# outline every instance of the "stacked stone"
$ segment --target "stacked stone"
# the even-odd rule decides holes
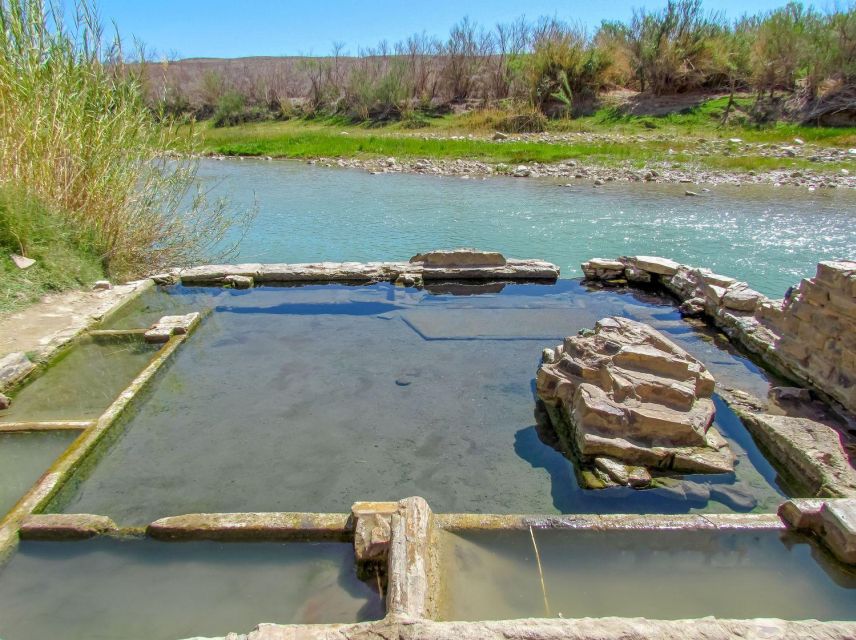
[[[803,279],[797,290],[782,307],[781,338],[776,347],[778,355],[791,371],[799,375],[852,411],[856,411],[856,261],[830,261],[819,263],[815,278]]]

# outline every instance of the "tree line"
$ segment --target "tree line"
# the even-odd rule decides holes
[[[355,120],[401,120],[419,127],[421,117],[458,106],[502,106],[538,117],[570,117],[592,111],[605,91],[625,89],[658,96],[700,91],[753,94],[759,107],[789,100],[793,112],[806,121],[843,110],[856,111],[856,3],[824,11],[793,2],[771,12],[728,20],[721,12],[705,10],[700,0],[670,0],[663,10],[635,10],[629,21],[604,21],[594,32],[558,18],[524,19],[486,29],[466,17],[451,27],[445,39],[419,33],[394,44],[384,42],[353,55],[344,54],[344,45],[336,43],[328,56],[313,57],[167,61],[145,65],[150,105],[162,116],[189,115],[198,118],[213,117],[216,125],[229,125],[248,120],[336,114]]]

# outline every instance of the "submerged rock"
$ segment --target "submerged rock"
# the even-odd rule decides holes
[[[711,425],[715,411],[711,398],[715,380],[700,362],[648,325],[618,317],[608,317],[598,322],[595,329],[569,338],[553,350],[547,350],[537,377],[537,394],[546,407],[552,426],[565,450],[574,453],[584,463],[594,462],[597,469],[615,483],[640,487],[650,485],[650,470],[701,473],[725,473],[733,470],[733,456],[726,442]]]

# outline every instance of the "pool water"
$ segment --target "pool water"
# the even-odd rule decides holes
[[[258,216],[243,241],[237,259],[248,262],[280,262],[405,260],[423,250],[464,246],[500,251],[509,257],[546,259],[561,266],[563,277],[580,277],[580,263],[590,258],[640,254],[665,256],[689,264],[708,267],[747,282],[770,297],[780,298],[788,287],[814,272],[816,263],[822,259],[853,258],[856,245],[856,192],[840,189],[823,189],[813,192],[792,187],[716,186],[694,198],[685,197],[686,185],[609,183],[595,188],[592,183],[510,178],[471,179],[403,174],[372,175],[360,170],[326,168],[293,161],[245,160],[203,160],[198,177],[213,196],[225,195],[237,206],[258,205]]]
[[[441,617],[448,620],[512,619],[531,617],[594,617],[611,616],[677,619],[705,617],[736,618],[776,617],[785,619],[856,620],[856,572],[834,562],[812,543],[800,536],[772,531],[725,532],[535,530],[534,534],[543,574],[543,588],[530,531],[485,532],[461,534],[443,533],[442,561],[443,591]]]
[[[77,542],[23,542],[11,561],[0,569],[0,636],[5,640],[31,640],[35,638],[61,638],[65,640],[163,640],[202,636],[224,636],[231,631],[246,633],[262,622],[293,623],[353,622],[383,618],[385,607],[375,585],[360,581],[355,575],[352,545],[344,543],[226,543],[204,542],[167,543],[144,539],[125,540],[100,538]]]
[[[14,393],[12,406],[7,411],[0,411],[0,422],[73,421],[86,420],[98,418],[145,367],[157,351],[159,346],[146,344],[140,335],[135,336],[102,338],[85,338],[73,346],[47,369],[44,373]]]
[[[700,476],[689,479],[726,486],[750,496],[748,507],[723,498],[694,503],[660,490],[638,491],[626,488],[584,492],[577,484],[572,463],[540,439],[535,418],[534,378],[542,350],[607,315],[622,315],[653,324],[706,362],[719,381],[765,396],[771,380],[744,358],[682,322],[670,300],[635,293],[587,290],[576,281],[564,279],[552,285],[514,284],[481,288],[439,285],[431,290],[404,289],[385,284],[366,286],[320,285],[239,290],[173,287],[159,292],[175,310],[209,308],[213,310],[123,419],[120,434],[91,470],[73,480],[51,509],[109,515],[121,524],[144,524],[163,516],[194,512],[293,511],[347,512],[355,500],[396,500],[411,494],[425,497],[436,512],[558,513],[774,510],[784,495],[773,471],[735,416],[720,402],[717,422],[738,456],[736,475]]]
[[[71,443],[80,434],[76,431],[0,433],[0,520],[28,490],[51,464]]]

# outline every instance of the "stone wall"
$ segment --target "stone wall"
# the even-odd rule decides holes
[[[805,279],[783,299],[769,299],[742,282],[706,269],[683,265],[664,258],[648,256],[632,256],[614,260],[597,258],[582,264],[586,279],[611,284],[637,284],[661,287],[681,300],[681,313],[691,316],[706,316],[733,340],[758,356],[775,371],[802,384],[839,403],[849,411],[856,413],[856,261],[845,260],[821,262],[814,278]]]

